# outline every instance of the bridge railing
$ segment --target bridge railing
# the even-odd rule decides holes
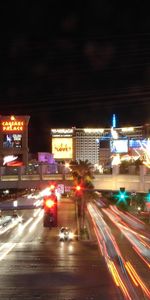
[[[145,166],[141,166],[139,175],[119,174],[119,168],[113,168],[112,174],[107,174],[95,175],[94,177],[93,183],[96,189],[103,189],[117,190],[121,187],[125,187],[127,191],[132,191],[147,192],[150,188],[150,175],[146,173],[146,169]],[[61,183],[65,185],[72,185],[72,178],[71,174],[62,172],[63,173],[57,173],[45,174],[45,173],[41,167],[39,174],[24,174],[22,168],[17,168],[16,174],[6,174],[1,167],[0,178],[0,189],[11,188],[27,188],[44,185],[51,181],[55,181]]]
[[[70,177],[71,172],[67,169],[66,170],[65,165],[49,164],[42,164],[40,165],[36,165],[33,167],[32,165],[30,169],[30,166],[16,166],[12,167],[8,166],[1,166],[0,169],[0,176],[4,176],[15,175],[22,176],[33,175],[48,176],[52,174],[62,174],[66,176]],[[124,169],[118,166],[113,166],[113,168],[110,168],[104,171],[102,175],[110,175],[116,173],[114,174],[127,175],[139,175],[140,173],[140,168],[137,170],[135,166],[131,166],[127,168],[124,168]],[[149,174],[150,176],[150,169],[147,168],[146,172],[148,176]],[[94,174],[95,175],[99,175],[100,173],[99,171],[95,171]]]

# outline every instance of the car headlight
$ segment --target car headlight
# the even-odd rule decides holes
[[[22,216],[18,216],[19,223],[22,223],[23,221],[23,220]]]
[[[69,232],[69,239],[73,239],[74,235],[73,232]]]
[[[59,233],[59,237],[62,238],[64,238],[64,233],[60,232],[62,233]]]

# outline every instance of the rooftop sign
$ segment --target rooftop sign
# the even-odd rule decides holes
[[[103,133],[104,131],[104,129],[100,128],[95,129],[93,128],[84,128],[84,132],[87,133]]]
[[[2,131],[5,132],[12,131],[10,132],[17,131],[23,131],[24,129],[24,121],[18,120],[20,121],[13,120],[15,121],[11,121],[7,120],[8,121],[2,121]]]

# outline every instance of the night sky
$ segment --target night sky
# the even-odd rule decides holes
[[[56,0],[46,1],[22,1],[1,1],[5,3],[0,5],[0,108],[0,114],[26,114],[31,116],[29,127],[29,144],[30,152],[43,151],[49,151],[49,129],[56,127],[110,127],[111,119],[113,112],[118,116],[118,127],[129,125],[141,125],[145,123],[150,123],[150,21],[148,5],[149,1],[113,1],[109,0],[75,1],[60,1]]]

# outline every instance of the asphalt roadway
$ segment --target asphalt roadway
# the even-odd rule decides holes
[[[69,226],[76,233],[76,228],[75,207],[73,202],[69,199],[62,198],[58,206],[58,227],[50,229],[43,227],[43,218],[39,216],[41,212],[35,216],[34,213],[38,213],[38,210],[20,211],[19,214],[23,216],[23,224],[24,228],[19,224],[5,231],[4,233],[0,232],[0,299],[7,300],[41,299],[46,300],[50,299],[55,300],[77,300],[124,299],[120,291],[114,283],[105,263],[104,259],[99,252],[96,240],[92,241],[82,241],[76,238],[70,242],[60,242],[58,235],[60,226]]]

